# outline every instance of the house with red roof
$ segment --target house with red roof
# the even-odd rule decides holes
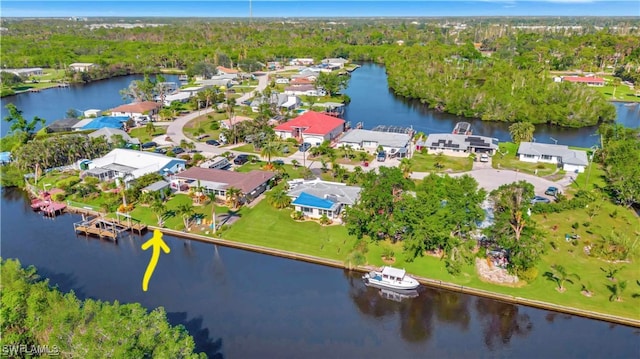
[[[235,75],[234,79],[235,77],[236,79],[240,71],[233,69],[228,68],[221,66],[217,66],[217,75]]]
[[[562,82],[581,83],[587,84],[589,86],[604,86],[606,81],[602,78],[590,76],[586,77],[574,76],[565,76],[563,77],[562,78]]]
[[[127,116],[132,118],[141,117],[146,116],[144,115],[152,116],[156,114],[162,106],[163,104],[152,101],[143,101],[141,102],[136,102],[119,106],[110,110],[112,116]]]
[[[345,131],[345,121],[335,117],[312,111],[308,111],[300,116],[275,127],[275,133],[283,139],[291,138],[295,138],[303,142],[307,142],[313,145],[319,145],[326,140],[330,141],[336,138]]]

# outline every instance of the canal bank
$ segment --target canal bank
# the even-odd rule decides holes
[[[556,304],[493,292],[464,286],[456,284],[414,275],[421,284],[428,286],[507,302],[572,315],[640,328],[640,320],[639,320],[574,308]],[[189,240],[195,240],[229,247],[244,250],[290,259],[342,269],[353,270],[365,273],[375,268],[368,266],[355,266],[351,267],[343,262],[335,260],[261,246],[195,234],[171,229],[149,226],[150,231],[157,229],[164,233]]]

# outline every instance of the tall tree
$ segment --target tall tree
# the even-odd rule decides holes
[[[164,221],[163,222],[163,218],[167,210],[166,204],[165,204],[163,200],[162,200],[158,198],[151,204],[150,208],[152,212],[156,215],[157,220],[157,224],[158,226],[162,226]]]
[[[320,72],[315,83],[316,88],[321,88],[325,90],[330,97],[336,94],[342,90],[347,87],[348,81],[348,77],[340,75],[336,73],[330,72],[331,73],[324,72]]]
[[[189,226],[191,218],[192,218],[195,213],[195,209],[192,202],[187,202],[189,203],[183,203],[178,206],[176,210],[177,213],[182,217],[185,230],[189,230],[190,226]]]
[[[535,129],[535,126],[529,122],[517,122],[509,126],[509,130],[513,143],[519,144],[522,142],[532,142],[534,133]]]
[[[271,162],[271,157],[280,154],[280,143],[274,141],[270,141],[266,143],[266,144],[262,146],[261,153],[260,153],[262,157],[266,157],[268,161],[269,165]]]
[[[17,134],[22,137],[23,144],[32,139],[35,134],[38,124],[42,126],[47,122],[43,119],[38,117],[34,117],[31,121],[26,121],[22,115],[22,111],[17,108],[14,104],[10,103],[5,106],[9,114],[3,119],[10,124],[10,131],[15,134]]]

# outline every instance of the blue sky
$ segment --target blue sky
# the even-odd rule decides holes
[[[611,0],[549,0],[531,1],[509,0],[436,1],[426,0],[395,1],[347,0],[320,1],[314,0],[287,0],[283,1],[263,0],[252,0],[252,17],[357,17],[390,16],[420,17],[431,16],[633,16],[640,17],[640,0],[615,1]],[[58,17],[81,16],[121,17],[127,16],[182,17],[247,17],[249,13],[249,0],[228,0],[224,1],[210,0],[188,1],[146,0],[140,1],[113,0],[107,1],[52,1],[0,0],[1,17]]]

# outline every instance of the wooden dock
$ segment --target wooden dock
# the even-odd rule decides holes
[[[83,215],[83,220],[79,222],[74,223],[74,231],[77,233],[84,233],[86,236],[91,235],[109,239],[116,241],[121,233],[127,231],[137,232],[141,235],[147,228],[147,225],[134,220],[126,220],[107,218],[100,216],[87,217]]]

